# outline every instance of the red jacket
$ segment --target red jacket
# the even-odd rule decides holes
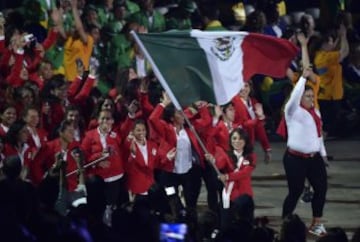
[[[106,141],[108,149],[109,149],[110,155],[107,159],[110,163],[110,167],[106,168],[99,167],[99,163],[93,166],[89,171],[90,174],[97,175],[101,176],[104,179],[111,178],[120,175],[124,174],[124,167],[121,149],[120,150],[121,139],[117,133],[112,130],[106,137]],[[100,140],[100,136],[98,128],[96,128],[86,132],[85,136],[81,144],[81,148],[84,152],[86,159],[87,163],[91,162],[99,158],[103,155],[104,150]]]
[[[231,131],[227,126],[223,120],[219,120],[219,121],[214,128],[215,130],[214,137],[216,141],[216,144],[223,148],[225,152],[229,150],[229,135]],[[242,127],[242,126],[234,122],[232,124],[232,129],[240,127]]]
[[[167,122],[162,119],[164,108],[162,105],[158,104],[150,116],[148,121],[150,126],[160,140],[160,146],[165,147],[161,149],[164,153],[161,154],[161,156],[165,157],[167,152],[172,148],[176,148],[177,144],[177,138],[175,129],[173,125]],[[199,156],[200,158],[200,165],[204,168],[204,153],[201,148],[194,134],[189,128],[185,128],[185,129],[193,147]],[[167,171],[172,172],[174,168],[174,161],[171,161],[161,168]]]
[[[15,61],[14,65],[12,66],[10,74],[6,76],[7,83],[14,87],[18,87],[23,85],[25,81],[20,78],[20,74],[25,62],[25,68],[27,69],[30,76],[34,76],[33,74],[37,72],[39,66],[42,59],[43,59],[40,54],[39,50],[34,50],[34,57],[30,57],[28,54],[24,53],[25,54],[14,53]],[[48,49],[56,42],[58,34],[54,29],[50,30],[46,39],[41,43],[45,51]],[[8,52],[3,60],[8,62],[11,55],[11,51],[9,56]],[[41,87],[37,80],[34,81]],[[3,63],[2,66],[7,67]]]
[[[45,147],[39,152],[35,159],[33,170],[33,174],[35,174],[36,182],[39,183],[43,179],[45,172],[49,170],[56,160],[55,157],[59,152],[62,152],[62,150],[59,137],[57,139],[47,142]],[[73,142],[68,145],[66,152],[66,173],[72,172],[78,168],[76,162],[73,157],[71,153],[73,149],[81,145],[77,142]],[[73,174],[72,176],[67,177],[68,190],[73,192],[76,188],[78,183],[77,175]]]
[[[231,202],[241,195],[246,194],[253,196],[253,191],[251,183],[251,179],[252,173],[255,168],[256,164],[256,157],[254,153],[247,155],[244,159],[239,169],[236,172],[236,165],[226,152],[221,149],[217,149],[215,156],[216,160],[216,165],[220,171],[224,174],[228,174],[229,178],[227,182],[226,186],[228,186],[229,182],[234,181],[234,186],[230,196]]]
[[[239,95],[236,95],[232,100],[235,110],[235,118],[234,122],[239,124],[242,125],[247,132],[249,136],[251,144],[255,144],[255,139],[258,139],[260,142],[264,151],[268,151],[270,148],[271,150],[270,145],[266,132],[264,125],[265,124],[264,120],[260,120],[256,118],[252,119],[250,115],[246,106]],[[255,106],[258,102],[255,98],[250,98],[251,103],[252,107],[256,107]]]
[[[20,157],[22,162],[22,166],[27,167],[29,171],[28,177],[32,182],[36,184],[33,171],[34,163],[33,156],[34,150],[31,148],[26,144],[24,144],[24,151],[21,155],[16,148],[9,144],[5,144],[4,148],[3,153],[5,157],[12,156],[18,156]]]
[[[40,128],[36,128],[37,135],[39,136],[40,144],[41,144],[41,148],[44,148],[48,140],[47,137],[48,134],[47,133],[44,129]],[[30,132],[27,142],[27,143],[31,148],[38,149],[32,136]]]
[[[158,165],[159,160],[160,160],[159,156],[158,147],[154,142],[150,141],[146,141],[148,158],[147,160],[147,165],[143,156],[137,145],[136,146],[136,152],[133,156],[129,151],[128,153],[130,154],[127,159],[126,164],[127,181],[128,189],[135,194],[140,194],[148,191],[150,187],[154,184],[154,170]],[[128,150],[130,149],[131,142],[127,140],[124,144],[124,148]]]

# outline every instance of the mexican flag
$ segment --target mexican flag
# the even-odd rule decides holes
[[[284,77],[287,67],[299,51],[293,44],[286,40],[264,35],[245,32],[221,31],[214,31],[208,32],[197,30],[191,31],[171,31],[162,33],[140,34],[133,34],[136,41],[153,67],[154,72],[157,77],[177,108],[187,106],[195,101],[202,100],[221,105],[230,101],[242,88],[244,81],[248,81],[255,74],[262,74],[274,77]]]

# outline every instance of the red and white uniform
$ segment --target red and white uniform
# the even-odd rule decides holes
[[[94,175],[98,175],[102,177],[105,182],[112,182],[117,180],[123,177],[124,173],[124,167],[122,155],[120,147],[121,141],[119,136],[115,131],[111,131],[107,134],[101,134],[99,128],[98,128],[87,131],[83,140],[81,144],[81,148],[84,152],[86,159],[87,163],[91,162],[103,156],[104,152],[109,152],[110,156],[106,160],[110,161],[110,166],[106,168],[99,166],[99,163],[94,165],[92,169],[89,169],[89,173]]]
[[[238,95],[236,95],[232,100],[233,105],[235,109],[235,118],[234,122],[242,125],[247,132],[249,136],[251,144],[255,144],[255,139],[259,140],[261,144],[264,151],[268,151],[271,149],[264,125],[265,124],[264,120],[259,120],[256,116],[254,112],[254,108],[258,102],[255,98],[249,98],[249,102],[247,102]]]

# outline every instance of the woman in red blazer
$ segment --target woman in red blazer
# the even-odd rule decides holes
[[[23,120],[19,120],[12,123],[5,137],[4,154],[5,157],[13,156],[14,155],[19,157],[21,161],[22,167],[21,178],[25,180],[32,180],[31,168],[33,163],[32,156],[32,149],[28,146],[26,142],[29,134],[27,129],[26,124]]]
[[[147,140],[147,130],[146,125],[144,120],[140,119],[135,121],[134,126],[131,133],[128,137],[124,144],[125,149],[129,151],[128,153],[129,155],[126,163],[127,181],[129,191],[136,195],[148,195],[148,191],[150,187],[154,184],[154,169],[159,166],[159,162],[161,158],[158,151],[158,145],[154,142]],[[172,151],[168,153],[166,159],[170,158],[170,159],[174,158],[175,152],[175,148]]]
[[[101,110],[98,115],[98,127],[94,129],[87,131],[81,145],[81,147],[84,152],[87,163],[108,155],[108,158],[92,166],[92,168],[88,171],[90,175],[100,176],[105,182],[105,195],[107,207],[104,216],[104,222],[111,227],[111,216],[113,209],[129,200],[128,196],[128,192],[125,187],[124,176],[124,172],[123,155],[120,148],[120,144],[122,143],[121,138],[118,133],[113,131],[114,119],[111,110]]]
[[[230,102],[220,107],[215,107],[215,115],[213,124],[215,130],[214,137],[217,144],[218,145],[225,151],[229,151],[230,147],[229,146],[229,136],[230,132],[236,128],[242,128],[240,124],[235,122],[235,110],[234,105]]]
[[[36,180],[35,181],[36,183],[40,183],[47,171],[51,171],[51,168],[54,167],[59,159],[66,161],[66,173],[71,172],[79,168],[76,161],[73,156],[72,151],[80,147],[80,144],[74,140],[74,129],[71,121],[63,120],[58,128],[59,137],[51,141],[47,142],[45,146],[41,150],[35,158],[33,167],[33,173]],[[66,187],[68,191],[72,192],[78,187],[79,183],[78,178],[76,173],[66,178]]]
[[[205,158],[211,162],[214,162],[222,174],[218,177],[225,185],[222,192],[223,204],[224,208],[228,208],[233,201],[244,195],[253,197],[253,191],[251,183],[251,177],[256,165],[256,157],[252,150],[252,146],[246,131],[240,128],[235,128],[230,134],[230,149],[228,153],[222,152],[217,152],[215,157],[207,153]]]
[[[0,120],[1,118],[0,127],[0,135],[1,137],[5,137],[10,127],[17,119],[17,115],[15,106],[8,104],[7,104],[3,106],[0,111]]]
[[[244,129],[248,132],[251,144],[254,144],[255,139],[259,140],[263,149],[265,153],[265,162],[268,163],[271,159],[271,149],[264,125],[265,125],[265,116],[263,111],[262,106],[255,98],[250,97],[251,87],[249,82],[245,82],[243,89],[240,90],[239,95],[236,95],[232,100],[235,110],[235,123],[241,124]]]
[[[25,121],[27,125],[27,129],[29,130],[29,139],[27,140],[27,144],[37,152],[41,150],[40,149],[44,147],[47,141],[47,132],[43,129],[38,127],[40,120],[39,110],[34,106],[29,106],[23,110],[22,118]]]

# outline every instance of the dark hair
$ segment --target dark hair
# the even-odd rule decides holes
[[[15,106],[11,104],[8,103],[6,104],[5,105],[1,107],[0,112],[1,116],[7,109],[12,108],[16,110]]]
[[[169,104],[169,105],[165,107],[163,114],[163,118],[166,122],[171,123],[172,123],[172,118],[174,117],[176,110],[175,106],[173,104]]]
[[[39,114],[39,109],[38,107],[34,105],[31,105],[26,107],[22,110],[21,115],[21,116],[24,120],[26,116],[28,114],[29,110],[36,110]]]
[[[250,142],[249,136],[247,132],[244,129],[240,128],[234,128],[236,129],[232,130],[229,136],[229,148],[230,146],[229,154],[233,161],[237,163],[237,159],[233,152],[234,151],[232,146],[231,143],[232,136],[236,133],[238,133],[240,136],[245,142],[245,146],[243,152],[243,156],[245,157],[252,153],[253,152],[253,148]],[[252,162],[254,161],[250,160],[251,163],[254,163]]]
[[[117,70],[117,72],[115,80],[115,87],[118,93],[124,96],[125,89],[127,84],[129,80],[129,78],[130,68],[133,68],[131,67],[127,67],[123,68],[119,67]]]
[[[133,129],[138,125],[140,124],[145,126],[146,130],[148,130],[148,127],[146,121],[143,119],[137,119],[134,121],[133,128]]]
[[[310,27],[309,16],[311,16],[306,14],[302,16],[300,20],[299,26],[301,30],[307,38],[308,36],[308,28]]]
[[[63,132],[64,132],[66,128],[73,125],[71,121],[67,120],[63,120],[60,124],[58,128],[58,133]]]
[[[327,229],[327,234],[323,237],[322,237],[316,241],[318,242],[348,242],[348,239],[346,234],[344,230],[345,229],[343,229],[339,227],[335,227]]]
[[[201,13],[203,17],[207,17],[210,20],[217,20],[219,18],[220,14],[220,12],[217,6],[213,4],[211,6],[210,4],[201,8]]]
[[[123,95],[124,95],[125,101],[125,102],[130,103],[132,100],[137,99],[138,99],[138,91],[141,83],[141,79],[137,78],[136,79],[132,79],[132,80],[127,82],[125,87]]]
[[[111,97],[107,95],[108,96],[101,96],[96,104],[95,109],[94,107],[94,111],[92,115],[92,118],[97,118],[102,110],[102,107],[105,101],[107,100],[111,100],[113,106],[111,110],[111,111],[114,115],[115,108],[115,104],[114,101]]]
[[[72,104],[68,105],[65,109],[65,116],[71,111],[78,111],[80,114],[80,112],[79,108],[75,105],[70,105]]]
[[[20,156],[15,155],[13,156],[7,156],[3,162],[2,172],[3,171],[7,178],[11,179],[15,179],[19,177],[22,167],[21,161],[19,157]]]
[[[304,91],[310,90],[315,91],[312,89],[314,88],[309,85],[305,85],[305,87]]]
[[[305,242],[306,240],[307,231],[306,226],[305,224],[297,214],[290,214],[285,217],[281,226],[281,228],[279,242]]]
[[[49,101],[54,102],[59,101],[59,98],[53,95],[52,92],[53,90],[65,85],[66,83],[64,75],[60,74],[56,74],[58,75],[54,75],[51,79],[46,82],[41,92],[41,97],[43,101]]]
[[[74,105],[70,104],[72,105],[67,106],[65,109],[65,118],[66,120],[67,116],[70,111],[77,111],[79,114],[79,120],[78,127],[81,129],[79,130],[83,130],[85,126],[85,122],[83,116],[82,114],[81,116],[81,112],[78,106]]]
[[[11,125],[6,135],[5,141],[12,146],[17,146],[18,138],[18,136],[20,132],[26,125],[25,121],[21,120],[17,120]]]
[[[225,112],[225,111],[230,105],[234,105],[233,104],[231,101],[225,104],[220,106],[222,111]]]

